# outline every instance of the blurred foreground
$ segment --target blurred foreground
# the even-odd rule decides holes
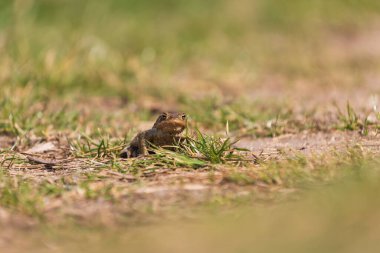
[[[318,187],[303,194],[296,200],[278,205],[271,205],[261,204],[249,207],[232,208],[221,213],[214,209],[205,209],[203,214],[198,213],[197,218],[191,215],[185,220],[174,222],[163,220],[153,225],[141,225],[122,228],[112,227],[107,230],[100,228],[67,228],[61,229],[45,227],[33,231],[22,231],[8,227],[0,233],[1,238],[0,247],[9,252],[15,252],[32,248],[31,252],[89,252],[123,252],[127,251],[142,252],[274,252],[377,252],[380,235],[379,225],[380,202],[378,197],[379,187],[379,176],[376,164],[356,168],[358,172],[337,183]]]

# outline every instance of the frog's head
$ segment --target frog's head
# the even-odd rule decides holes
[[[174,135],[183,132],[186,127],[187,123],[187,116],[185,113],[177,112],[164,112],[158,117],[153,127],[161,131],[169,133]]]

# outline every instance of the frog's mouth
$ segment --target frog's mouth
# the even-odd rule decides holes
[[[186,121],[179,119],[172,119],[170,120],[164,121],[159,123],[157,126],[157,127],[159,130],[173,134],[178,134],[182,132],[183,132],[186,127]]]

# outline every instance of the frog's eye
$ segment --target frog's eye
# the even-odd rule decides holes
[[[187,118],[186,114],[184,114],[181,116],[182,120],[185,120]]]
[[[166,114],[162,114],[161,117],[162,120],[166,120],[167,119],[167,115]]]

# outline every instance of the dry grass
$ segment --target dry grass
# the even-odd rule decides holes
[[[375,169],[378,162],[380,121],[379,104],[379,42],[380,6],[374,1],[301,1],[249,0],[177,1],[167,0],[153,1],[65,1],[61,2],[24,0],[0,2],[0,159],[0,226],[14,227],[17,232],[26,228],[74,224],[75,229],[96,226],[125,228],[148,224],[154,228],[158,221],[176,221],[203,217],[204,212],[236,214],[243,208],[262,206],[264,212],[302,198],[312,189],[325,189],[338,183],[365,179],[363,185],[372,183],[365,175]],[[134,159],[119,159],[118,153],[138,131],[150,128],[159,111],[185,111],[190,117],[188,133],[192,138],[175,152],[157,149],[155,155]],[[0,233],[0,250],[6,236]]]

